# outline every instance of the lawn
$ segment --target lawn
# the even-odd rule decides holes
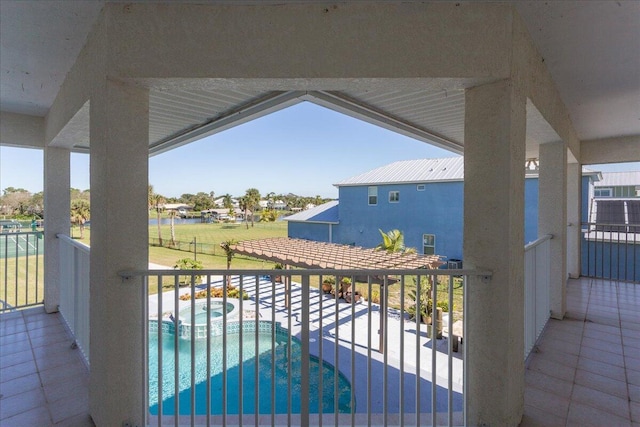
[[[43,255],[36,256],[29,256],[27,261],[27,257],[22,256],[17,258],[13,257],[5,258],[0,259],[0,300],[6,301],[9,306],[19,306],[39,303],[43,301],[44,297],[44,289],[43,285],[44,279],[44,262]],[[0,303],[0,309],[4,307]],[[37,267],[37,276],[36,273],[36,265]]]

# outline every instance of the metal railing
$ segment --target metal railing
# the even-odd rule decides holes
[[[83,353],[85,361],[88,366],[90,359],[90,306],[90,250],[89,246],[76,241],[65,235],[58,234],[60,263],[60,301],[59,310],[64,319],[75,338],[75,343]]]
[[[640,225],[593,223],[582,223],[581,274],[588,277],[634,282],[640,282]]]
[[[144,302],[141,308],[145,349],[141,367],[145,406],[142,414],[145,425],[277,425],[365,424],[370,425],[464,425],[466,413],[464,338],[464,284],[469,274],[489,276],[491,274],[467,270],[180,270],[121,272],[122,279],[140,287]],[[440,333],[437,316],[428,325],[416,321],[429,299],[448,308],[441,339],[432,339]],[[326,276],[347,277],[357,284],[356,291],[337,285],[333,294],[324,294],[319,285]],[[427,287],[415,285],[422,283],[439,285]],[[280,284],[275,275],[284,278]]]
[[[11,310],[42,304],[44,295],[42,274],[43,268],[43,232],[38,231],[34,232],[18,232],[0,233],[0,313]]]
[[[525,246],[525,295],[524,302],[525,306],[524,319],[524,337],[525,349],[524,354],[526,359],[530,353],[543,330],[550,317],[550,301],[549,297],[550,275],[550,241],[553,235],[546,235],[541,237],[537,240]]]

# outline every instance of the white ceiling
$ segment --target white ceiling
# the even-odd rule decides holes
[[[543,57],[566,105],[580,140],[640,134],[640,1],[609,1],[535,1],[515,3]],[[150,103],[150,145],[155,146],[179,137],[183,144],[191,140],[189,134],[202,135],[196,129],[201,126],[216,127],[215,122],[251,108],[255,117],[277,109],[270,100],[285,99],[280,108],[306,99],[388,127],[395,127],[405,133],[455,149],[461,147],[463,141],[464,105],[463,86],[459,85],[449,92],[437,87],[415,91],[380,91],[344,93],[318,92],[307,94],[247,91],[219,92],[172,90],[152,91]],[[47,113],[66,75],[81,49],[104,2],[91,0],[37,1],[1,0],[0,5],[0,110],[43,117]],[[530,123],[533,140],[555,135]],[[256,103],[265,106],[256,110]]]

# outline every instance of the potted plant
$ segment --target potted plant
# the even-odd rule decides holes
[[[281,275],[274,275],[273,279],[275,283],[283,283]],[[276,270],[280,270],[284,269],[284,265],[280,263],[276,263],[274,266],[275,271]]]
[[[333,288],[335,284],[335,278],[332,276],[326,276],[323,278],[322,285],[322,289],[323,293],[327,294],[331,294],[333,292]]]

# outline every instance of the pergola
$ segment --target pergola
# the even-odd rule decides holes
[[[242,241],[233,246],[233,250],[237,253],[278,263],[289,266],[305,268],[348,269],[434,269],[443,264],[439,255],[422,255],[414,253],[389,253],[373,249],[341,244],[330,243],[283,237]]]

